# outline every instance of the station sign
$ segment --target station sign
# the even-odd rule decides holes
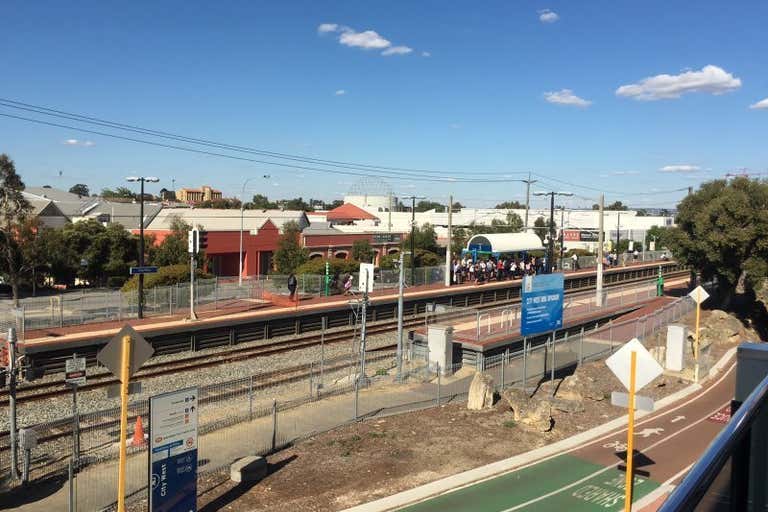
[[[573,229],[563,229],[563,238],[565,242],[599,242],[599,233],[596,231],[592,231]]]
[[[197,386],[150,397],[150,431],[148,484],[150,512],[194,512],[197,508],[198,421],[199,395]]]
[[[402,235],[398,233],[374,233],[372,236],[373,243],[376,244],[399,243],[402,239]]]
[[[147,274],[158,273],[158,266],[140,266],[138,267],[130,267],[129,269],[130,275]]]
[[[65,384],[72,386],[81,386],[86,384],[86,358],[82,357],[74,357],[65,361]]]
[[[523,280],[521,324],[521,335],[528,336],[553,331],[561,328],[563,323],[564,277],[562,273],[554,273],[531,276],[525,276]]]

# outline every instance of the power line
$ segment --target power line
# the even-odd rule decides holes
[[[406,176],[366,173],[335,169],[328,169],[266,161],[234,155],[198,149],[135,138],[116,134],[72,126],[0,112],[1,116],[28,122],[77,131],[83,133],[103,136],[126,141],[199,154],[214,156],[236,160],[275,166],[292,169],[297,169],[328,174],[339,174],[352,176],[365,177],[375,176],[383,178],[441,183],[506,183],[516,180],[506,179],[485,179],[443,178],[432,178],[413,176]]]
[[[172,140],[232,151],[248,153],[277,159],[357,170],[370,170],[383,171],[388,174],[395,174],[408,175],[416,177],[421,174],[433,174],[443,176],[447,174],[461,174],[468,171],[450,171],[384,166],[315,158],[292,154],[271,151],[255,148],[218,142],[208,139],[186,136],[98,118],[16,101],[0,97],[0,106],[11,108],[98,126]],[[521,171],[510,171],[488,172],[487,171],[472,174],[478,176],[485,175],[505,178],[526,173]]]
[[[629,193],[620,191],[607,190],[589,186],[577,184],[549,176],[546,176],[538,174],[534,174],[538,179],[545,181],[555,182],[573,187],[604,193],[614,194],[622,196],[633,195],[652,195],[670,193],[683,191],[687,191],[687,187],[665,190],[662,191],[636,192]]]

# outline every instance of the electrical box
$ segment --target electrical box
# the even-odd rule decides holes
[[[685,350],[688,334],[687,326],[678,324],[669,324],[667,330],[666,353],[665,369],[673,371],[682,371],[684,366],[684,358]]]

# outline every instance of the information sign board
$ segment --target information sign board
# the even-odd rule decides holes
[[[194,387],[157,395],[150,398],[150,407],[149,486],[149,512],[194,512],[197,507],[196,498],[197,494],[198,416],[198,388]]]
[[[532,276],[526,276],[523,281],[521,327],[521,335],[528,336],[555,330],[562,327],[563,317],[564,280],[562,272]]]
[[[65,383],[72,386],[81,386],[86,384],[86,358],[78,357],[73,357],[65,361]]]
[[[361,293],[367,292],[369,293],[373,292],[374,284],[374,274],[375,268],[373,264],[367,263],[360,263],[359,276],[359,284],[358,288]]]
[[[130,267],[129,270],[130,275],[145,274],[158,273],[158,266],[139,266],[137,267]]]

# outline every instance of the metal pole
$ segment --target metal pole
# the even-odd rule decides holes
[[[126,447],[127,439],[128,413],[128,399],[130,362],[131,352],[131,338],[129,334],[122,338],[121,381],[121,420],[119,454],[118,485],[117,508],[118,512],[125,512],[125,494],[126,487],[125,483],[126,475],[127,451]]]
[[[320,383],[324,386],[324,342],[325,332],[327,328],[327,316],[323,316],[321,320],[321,343],[320,366]]]
[[[551,375],[551,381],[552,395],[554,396],[555,389],[554,385],[555,373],[555,351],[556,331],[553,331],[551,341],[551,369],[550,367]]]
[[[404,291],[404,255],[401,250],[399,257],[399,282],[398,305],[397,334],[397,380],[400,381],[402,376],[403,342],[403,325],[404,303],[403,295]]]
[[[366,268],[366,286],[363,295],[362,308],[361,338],[360,349],[361,353],[360,370],[360,375],[357,380],[366,379],[366,371],[365,367],[366,363],[366,334],[367,314],[368,292],[368,279],[372,278],[370,277]]]
[[[578,366],[581,366],[583,363],[583,356],[584,334],[584,326],[582,326],[580,332],[579,358],[578,362]]]
[[[411,274],[410,283],[412,287],[414,285],[415,269],[415,242],[414,238],[415,228],[415,202],[416,196],[412,196],[412,214],[411,225],[410,244],[410,248],[411,256],[410,254],[411,266]]]
[[[196,256],[198,241],[198,231],[193,229],[192,235],[195,240],[193,241],[194,247],[193,253],[190,253],[190,320],[198,320],[195,311],[195,293],[194,284],[195,278]]]
[[[273,399],[272,410],[272,427],[271,446],[271,450],[273,453],[276,449],[277,425],[277,403],[276,399]]]
[[[445,276],[445,286],[447,287],[451,285],[451,255],[452,233],[452,211],[453,197],[451,194],[449,197],[449,202],[447,211],[448,213],[448,232],[446,249],[445,260],[446,265]]]
[[[249,375],[249,386],[248,390],[249,402],[249,420],[252,421],[253,419],[253,375]]]
[[[604,206],[604,195],[601,193],[599,204],[599,217],[598,240],[597,263],[596,292],[596,307],[602,307],[603,303],[603,264],[604,256],[603,252],[604,238],[604,214],[603,210]]]
[[[80,438],[79,415],[77,397],[77,384],[72,384],[72,396],[73,418],[73,460],[79,461],[80,447]]]
[[[441,388],[441,372],[440,365],[438,362],[436,367],[437,369],[437,404],[438,408],[440,406]]]
[[[525,392],[526,387],[527,375],[527,337],[523,337],[523,370],[522,387]]]
[[[245,184],[244,184],[242,193],[241,194],[240,217],[239,247],[239,263],[238,286],[241,287],[242,285],[243,263],[243,241],[244,219],[244,208],[243,199]]]
[[[617,225],[616,246],[616,257],[618,258],[619,256],[620,232],[620,211],[617,211]]]
[[[144,185],[144,180],[143,176],[140,180],[140,229],[139,252],[139,266],[144,267]],[[139,273],[138,294],[138,318],[143,319],[143,299],[144,277],[144,273]]]
[[[15,363],[16,361],[16,346],[17,340],[15,328],[10,328],[8,332],[9,360],[9,364],[8,368],[9,374],[9,423],[10,445],[10,473],[12,481],[19,478],[17,463],[18,445],[18,438],[16,418],[16,391],[17,379]]]
[[[554,230],[554,201],[555,193],[551,191],[550,196],[551,200],[550,209],[550,213],[549,240],[547,254],[547,267],[544,272],[546,274],[552,273],[554,254],[555,228]]]
[[[75,498],[74,463],[72,459],[69,460],[68,469],[68,512],[76,512],[76,507]]]
[[[537,180],[531,180],[531,174],[529,171],[528,180],[522,180],[526,185],[526,203],[524,225],[524,232],[527,232],[528,226],[529,213],[530,197],[530,185],[537,182]]]
[[[354,420],[357,420],[358,416],[358,409],[359,389],[359,378],[355,380],[355,388],[354,409]]]
[[[561,216],[560,235],[559,240],[560,238],[560,251],[558,268],[559,272],[563,270],[564,242],[564,212],[565,208],[563,205],[561,208]]]

